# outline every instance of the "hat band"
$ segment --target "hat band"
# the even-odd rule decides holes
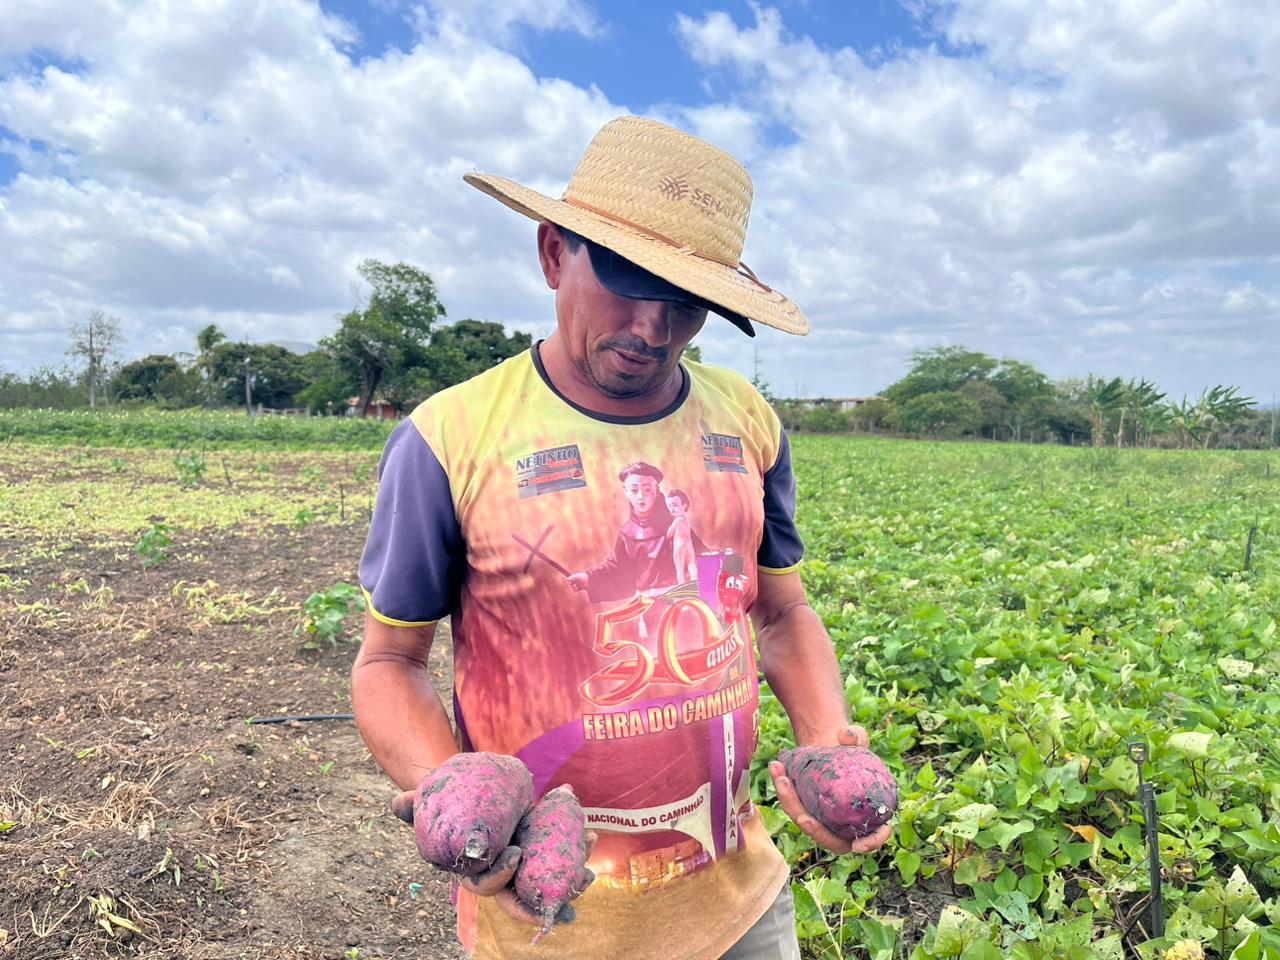
[[[563,196],[563,202],[601,217],[611,222],[634,230],[644,235],[676,248],[676,254],[688,254],[735,269],[743,276],[751,281],[768,293],[773,293],[773,289],[761,281],[750,267],[740,260],[735,262],[720,259],[700,252],[689,246],[680,244],[666,236],[634,222],[572,197]]]

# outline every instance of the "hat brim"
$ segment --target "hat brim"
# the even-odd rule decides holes
[[[626,298],[672,302],[686,302],[696,307],[711,311],[726,319],[751,338],[755,333],[748,319],[741,315],[693,294],[627,260],[615,251],[589,239],[573,234],[586,246],[591,264],[597,280],[612,293]],[[561,226],[567,232],[568,228]]]
[[[704,258],[603,215],[545,195],[500,176],[473,173],[464,175],[465,181],[519,213],[536,221],[547,220],[562,226],[616,252],[621,256],[695,296],[755,322],[795,335],[806,335],[809,331],[809,323],[796,304],[779,292],[767,287],[734,267]]]

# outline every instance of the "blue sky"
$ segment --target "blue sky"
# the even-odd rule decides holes
[[[9,183],[17,174],[20,168],[17,160],[12,153],[5,150],[6,144],[15,142],[17,138],[13,133],[0,125],[0,185]]]
[[[612,101],[634,110],[665,102],[687,105],[715,102],[734,95],[735,78],[702,69],[682,49],[674,26],[679,15],[696,16],[711,10],[723,11],[740,21],[751,21],[753,4],[740,0],[716,3],[688,3],[654,0],[644,3],[600,3],[595,7],[604,23],[602,32],[591,37],[567,30],[519,29],[515,52],[541,76],[562,78],[583,87],[598,86]],[[894,0],[783,0],[775,4],[793,33],[811,37],[824,49],[852,48],[873,63],[902,49],[936,43],[949,48],[944,38]],[[323,0],[322,7],[358,26],[362,41],[350,51],[352,57],[379,56],[392,47],[408,52],[415,41],[414,31],[400,10],[356,0]]]
[[[1147,376],[1174,397],[1224,382],[1266,399],[1280,380],[1280,100],[1280,25],[1267,0],[1240,0],[1209,17],[1198,0],[1082,4],[1075,0],[802,0],[624,3],[584,0],[225,0],[216,8],[141,0],[122,9],[114,0],[47,0],[15,9],[0,36],[0,369],[23,371],[63,362],[67,328],[95,308],[122,318],[123,357],[188,350],[198,328],[212,321],[233,337],[317,342],[353,304],[356,267],[365,257],[412,262],[431,272],[451,317],[490,319],[543,336],[553,328],[553,306],[530,255],[531,224],[461,183],[465,170],[493,171],[557,194],[595,129],[625,111],[655,114],[728,149],[746,162],[756,189],[745,258],[763,279],[801,304],[814,328],[804,340],[766,333],[753,342],[711,323],[700,337],[707,359],[751,372],[758,344],[766,379],[797,395],[865,395],[898,378],[914,350],[951,343],[1031,361],[1051,376]],[[359,30],[357,43],[335,17]]]

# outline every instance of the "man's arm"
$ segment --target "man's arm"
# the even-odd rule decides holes
[[[367,611],[364,640],[352,670],[352,702],[358,728],[378,764],[404,791],[392,802],[395,815],[413,824],[412,796],[425,773],[459,752],[447,713],[428,676],[426,666],[435,631],[435,624],[407,627],[387,625]],[[519,902],[510,884],[519,861],[520,849],[510,845],[486,873],[458,879],[462,886],[481,896],[493,896],[506,913],[516,919],[538,927],[543,920]]]
[[[376,762],[402,790],[414,790],[426,773],[459,751],[446,710],[428,676],[426,666],[435,631],[435,623],[411,627],[386,625],[367,611],[363,642],[352,669],[352,703],[357,726]]]
[[[788,714],[799,746],[827,746],[839,743],[838,735],[849,726],[843,685],[832,643],[820,618],[810,606],[798,570],[782,574],[760,574],[757,600],[750,613],[759,643],[761,667],[769,686]]]
[[[849,724],[844,689],[835,652],[824,625],[809,604],[798,570],[783,574],[761,574],[758,595],[750,615],[757,632],[761,667],[767,682],[789,717],[798,746],[870,745],[864,728]],[[781,806],[797,825],[819,845],[836,853],[869,852],[883,845],[893,830],[888,823],[874,833],[851,843],[828,831],[803,807],[780,762],[772,761],[769,766]]]

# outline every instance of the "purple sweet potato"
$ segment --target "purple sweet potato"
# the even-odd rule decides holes
[[[584,813],[570,786],[564,785],[550,791],[539,800],[519,824],[513,842],[522,849],[522,857],[514,878],[515,895],[523,905],[542,918],[543,926],[534,939],[534,944],[550,930],[558,917],[571,918],[570,901],[594,881],[594,874],[585,867],[590,848]]]
[[[898,790],[896,782],[882,761],[872,751],[856,746],[806,747],[782,751],[777,755],[804,808],[834,834],[846,840],[854,840],[872,833],[890,820],[897,808]]]
[[[532,805],[533,793],[532,777],[526,766],[514,757],[490,753],[458,753],[425,776],[414,799],[413,812],[415,835],[420,854],[433,865],[459,876],[473,876],[487,871],[508,846],[519,822]]]

